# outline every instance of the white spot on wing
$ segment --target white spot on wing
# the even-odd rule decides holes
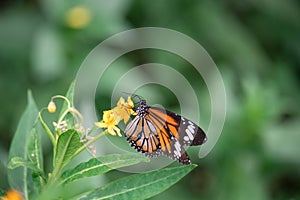
[[[182,138],[186,141],[189,141],[189,137],[188,136],[184,136],[184,138]]]
[[[179,142],[177,140],[175,143],[175,148],[178,149],[176,150],[180,152],[181,148]]]
[[[189,125],[188,128],[190,132],[194,134],[195,133],[195,129],[194,131],[195,127],[194,125]]]
[[[176,149],[175,151],[174,149],[174,154],[179,157],[180,157],[181,147],[180,143],[177,141],[176,141],[174,145]]]
[[[191,140],[195,139],[194,138],[192,134],[189,129],[186,129],[185,131],[190,139]]]
[[[178,159],[180,157],[180,153],[176,150],[174,150],[174,154]]]

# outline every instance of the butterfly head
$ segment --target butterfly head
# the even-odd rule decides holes
[[[142,96],[135,94],[131,94],[131,98],[134,99],[134,98],[138,98],[138,101],[136,109],[135,107],[134,110],[137,114],[139,117],[143,117],[144,118],[147,113],[148,115],[148,111],[149,107],[146,103],[146,101]]]

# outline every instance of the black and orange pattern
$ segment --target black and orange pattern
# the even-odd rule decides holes
[[[132,147],[150,157],[161,155],[165,155],[183,164],[190,164],[191,162],[183,146],[194,146],[203,144],[207,139],[206,135],[202,129],[194,123],[187,119],[177,114],[157,107],[151,107],[147,105],[145,100],[140,100],[140,101],[136,110],[137,116],[126,126],[125,135]]]

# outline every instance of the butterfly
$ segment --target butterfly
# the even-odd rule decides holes
[[[125,133],[128,142],[133,148],[149,157],[156,157],[160,155],[164,155],[185,165],[191,164],[190,158],[184,148],[186,146],[195,146],[203,144],[207,139],[205,132],[201,128],[191,121],[173,112],[157,107],[152,107],[147,105],[146,101],[136,94],[140,99],[140,100],[135,111],[137,114],[131,122],[126,126]]]

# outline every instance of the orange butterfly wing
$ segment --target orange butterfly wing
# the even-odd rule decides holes
[[[203,130],[192,122],[172,112],[160,108],[147,106],[146,102],[141,101],[137,109],[138,115],[126,126],[125,135],[132,147],[148,156],[153,157],[151,156],[165,155],[183,164],[190,164],[190,160],[188,155],[183,147],[186,146],[191,146],[203,144],[207,139]]]

